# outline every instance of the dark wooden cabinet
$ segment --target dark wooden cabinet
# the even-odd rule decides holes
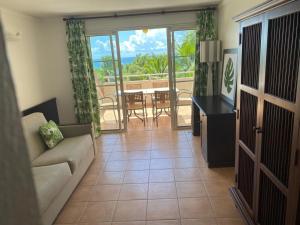
[[[237,106],[238,114],[236,124],[236,133],[237,137],[236,148],[236,162],[235,166],[236,178],[236,184],[230,191],[248,224],[273,225],[294,225],[299,224],[299,198],[300,177],[298,152],[299,148],[300,101],[300,1],[269,1],[259,7],[239,17],[240,25],[239,64],[237,95]]]
[[[220,96],[204,96],[200,97],[193,97],[193,135],[201,135],[201,147],[203,156],[207,162],[209,167],[234,166],[235,126],[235,113],[233,110],[233,106],[228,103]]]

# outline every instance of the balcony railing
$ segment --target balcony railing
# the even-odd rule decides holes
[[[129,81],[127,82],[134,81],[145,81],[168,80],[168,73],[157,73],[153,74],[123,74],[123,80],[124,82]],[[112,75],[101,75],[96,73],[96,75],[104,85],[115,82],[115,77]],[[176,72],[176,77],[177,79],[184,78],[188,78],[192,79],[194,76],[194,71],[179,71],[181,72]],[[117,80],[119,80],[119,77],[117,77]]]

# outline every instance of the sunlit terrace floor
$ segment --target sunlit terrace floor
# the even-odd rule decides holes
[[[130,117],[130,119],[128,123],[128,130],[148,130],[166,128],[171,128],[171,118],[165,114],[163,114],[159,117],[158,121],[158,125],[157,127],[156,121],[153,121],[152,110],[152,108],[147,108],[148,118],[146,121],[145,127],[141,120],[134,116]],[[118,129],[119,126],[118,121],[116,121],[112,110],[105,110],[102,114],[100,119],[101,121],[101,128],[104,130],[109,130]],[[179,127],[180,126],[190,126],[191,124],[191,106],[182,106],[178,107],[177,119]],[[117,111],[115,110],[116,115],[117,115]]]
[[[180,131],[173,131],[169,128],[159,127],[158,129],[129,131],[122,134],[109,134],[103,135],[97,140],[99,153],[86,174],[57,219],[55,224],[92,225],[243,225],[240,216],[229,195],[228,188],[233,185],[234,173],[233,168],[226,168],[208,169],[201,153],[199,137],[193,137],[190,130]]]

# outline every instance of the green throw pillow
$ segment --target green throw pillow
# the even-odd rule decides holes
[[[41,126],[40,125],[39,131],[45,143],[50,149],[54,147],[60,142],[64,139],[64,138],[61,132],[57,126],[56,123],[51,120],[49,122]]]

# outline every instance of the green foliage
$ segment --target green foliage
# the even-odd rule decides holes
[[[194,69],[195,56],[196,38],[195,32],[191,31],[189,31],[185,37],[183,39],[182,43],[176,45],[176,71],[193,71]]]
[[[145,80],[152,79],[166,79],[168,76],[168,54],[163,54],[153,55],[146,54],[144,55],[137,55],[133,61],[129,64],[122,65],[122,73],[125,81]],[[183,38],[183,41],[175,47],[175,55],[176,77],[179,78],[193,77],[193,73],[187,71],[194,71],[195,52],[195,48],[196,38],[195,32],[191,31]],[[114,81],[114,74],[112,60],[112,56],[105,56],[100,59],[101,63],[101,67],[99,69],[95,69],[94,71],[100,83],[109,82]],[[153,76],[152,74],[158,74]],[[149,74],[152,75],[150,78]]]
[[[125,80],[131,80],[129,81],[138,80],[145,80],[149,79],[149,77],[144,75],[151,74],[158,74],[167,73],[168,71],[168,59],[167,55],[163,54],[157,55],[151,55],[148,54],[144,55],[139,55],[134,59],[132,63],[124,65],[123,68],[123,73]],[[166,75],[160,75],[158,78],[166,77]],[[138,75],[136,76],[130,76],[130,77],[127,75]]]
[[[233,87],[233,84],[234,80],[233,82],[234,73],[233,62],[231,58],[229,58],[228,62],[227,62],[225,71],[224,84],[226,88],[228,93],[230,93]]]

